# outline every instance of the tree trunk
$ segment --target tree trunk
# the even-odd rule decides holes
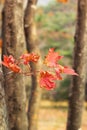
[[[3,84],[3,79],[4,81],[3,77],[2,70],[0,66],[0,130],[9,130],[8,124],[8,120],[7,109],[5,98],[5,94]]]
[[[85,89],[86,75],[86,69],[87,65],[86,67],[87,55],[87,0],[78,0],[78,9],[77,24],[75,38],[75,42],[74,63],[74,68],[79,75],[80,76],[73,76],[73,80],[71,89],[69,105],[69,112],[68,119],[67,130],[79,130],[81,129],[82,117],[83,106],[84,98]]]
[[[21,54],[25,51],[25,40],[24,35],[23,18],[23,0],[6,0],[5,3],[4,11],[3,16],[3,42],[2,51],[3,55],[13,55],[17,60]],[[12,130],[26,130],[28,129],[27,122],[26,105],[26,100],[25,87],[24,82],[23,75],[14,73],[9,73],[10,70],[6,69],[8,68],[3,67],[4,76],[5,80],[4,82],[5,86],[4,85],[5,89],[7,102],[9,118],[10,128]]]
[[[36,0],[28,0],[27,9],[26,7],[25,16],[25,32],[26,38],[27,48],[28,52],[33,52],[31,51],[38,53],[40,56],[40,53],[37,42],[37,38],[36,27],[34,20],[35,11],[36,7]],[[38,74],[34,74],[33,76],[32,74],[32,80],[31,93],[29,101],[28,115],[29,123],[29,129],[27,130],[37,130],[37,126],[38,118],[39,107],[41,95],[41,91],[38,81]],[[42,64],[40,60],[37,64],[31,64],[32,71],[34,71],[34,72],[41,69],[41,64]]]

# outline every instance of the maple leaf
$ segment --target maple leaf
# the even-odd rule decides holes
[[[67,0],[56,0],[57,2],[66,3],[69,1]]]
[[[7,67],[9,66],[9,63],[13,63],[12,64],[16,61],[15,60],[12,55],[8,56],[4,55],[3,58],[2,64]]]
[[[24,60],[24,64],[26,65],[30,62],[37,62],[39,58],[39,55],[38,54],[30,53],[26,53],[28,54],[23,54],[20,58]]]
[[[57,74],[55,75],[61,79],[60,75],[61,73],[65,73],[71,75],[77,75],[78,77],[78,75],[74,70],[70,68],[65,66],[63,68],[63,66],[58,64],[57,67],[58,68],[55,68],[56,73]]]
[[[52,49],[49,49],[48,55],[46,56],[44,62],[47,66],[52,67],[56,67],[57,65],[58,59],[59,61],[62,57],[63,59],[63,56],[61,56],[56,52],[54,52],[54,48],[50,48]]]
[[[19,66],[15,63],[15,60],[12,55],[8,56],[5,56],[5,54],[2,62],[3,65],[10,69],[14,72],[19,73],[17,72],[21,72],[21,70]]]
[[[41,71],[40,74],[40,79],[39,83],[40,81],[40,86],[46,88],[47,90],[51,90],[51,89],[55,88],[55,84],[54,80],[56,79],[54,75],[46,71]]]
[[[10,69],[14,72],[17,73],[21,72],[21,70],[19,66],[15,64],[10,63],[8,67]]]
[[[77,76],[79,75],[75,72],[76,71],[68,67],[64,67],[63,72],[67,74],[73,75],[77,75]]]

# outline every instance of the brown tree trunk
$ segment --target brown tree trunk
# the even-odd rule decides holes
[[[71,89],[69,105],[69,112],[68,119],[67,130],[80,130],[81,128],[82,118],[82,114],[84,98],[85,89],[86,73],[86,69],[87,65],[86,67],[87,55],[87,0],[78,0],[78,11],[77,22],[75,38],[75,44],[74,61],[74,68],[79,75],[80,76],[73,76],[73,80]]]
[[[13,55],[17,60],[21,54],[25,51],[25,40],[24,35],[23,18],[23,0],[6,0],[5,3],[4,11],[3,16],[3,42],[2,51],[3,55]],[[25,87],[23,77],[23,75],[13,73],[9,73],[10,70],[6,69],[8,68],[3,67],[4,76],[5,80],[4,82],[5,86],[5,90],[7,102],[9,118],[10,128],[12,130],[26,130],[28,129],[27,122],[26,105],[26,100]]]
[[[3,77],[2,70],[0,66],[0,130],[9,130],[8,119],[7,108],[5,98],[5,94],[3,84],[3,79],[4,81]]]
[[[34,20],[35,11],[36,7],[36,0],[28,0],[27,9],[26,7],[25,16],[25,32],[26,38],[27,48],[28,52],[35,52],[39,54],[40,54],[39,47],[38,49],[37,39],[36,26]],[[38,74],[34,74],[33,76],[32,74],[32,80],[31,93],[29,101],[28,115],[29,123],[29,129],[27,130],[37,130],[37,126],[38,118],[39,107],[41,95],[41,91],[38,81]],[[40,70],[41,66],[41,61],[40,61],[36,64],[31,64],[32,71],[35,71]]]

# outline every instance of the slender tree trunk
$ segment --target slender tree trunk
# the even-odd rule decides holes
[[[78,0],[78,8],[77,25],[75,37],[75,44],[74,61],[74,68],[79,75],[80,76],[73,76],[72,88],[71,89],[69,105],[69,112],[68,119],[67,130],[80,130],[81,128],[82,118],[82,114],[84,98],[85,89],[86,73],[86,69],[87,65],[86,67],[87,55],[87,0]]]
[[[25,40],[24,35],[23,18],[23,0],[6,0],[5,3],[4,11],[3,16],[3,44],[2,51],[3,55],[13,55],[17,60],[21,54],[25,51]],[[3,67],[3,69],[5,80],[4,82],[5,86],[4,85],[5,89],[7,102],[9,118],[10,128],[12,130],[26,130],[28,129],[27,122],[26,105],[26,100],[25,87],[23,77],[23,75],[13,73],[9,73],[10,70],[6,69],[8,68]]]
[[[40,53],[37,42],[37,38],[36,27],[34,20],[35,11],[36,7],[36,0],[28,0],[27,9],[26,7],[25,16],[25,32],[26,38],[27,48],[28,52],[33,52],[31,51],[38,53],[40,56]],[[39,107],[41,95],[41,90],[39,86],[38,79],[38,74],[34,74],[33,76],[32,74],[32,80],[31,93],[29,101],[28,115],[29,123],[29,129],[27,130],[37,130],[37,126],[38,118]],[[42,62],[41,64],[41,61],[40,61],[36,64],[31,64],[32,71],[40,70]]]

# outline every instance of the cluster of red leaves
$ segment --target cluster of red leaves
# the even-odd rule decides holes
[[[54,74],[53,72],[51,73],[50,73],[46,71],[44,71],[40,72],[40,83],[41,87],[44,87],[49,90],[55,88],[55,80],[62,80],[62,78],[61,74],[63,73],[71,75],[78,75],[74,70],[68,67],[60,65],[58,62],[59,60],[63,58],[63,56],[61,56],[56,52],[54,52],[54,48],[50,48],[52,49],[49,49],[48,55],[46,56],[44,62],[48,67],[53,69],[54,70]]]
[[[28,62],[37,62],[39,58],[39,55],[38,54],[30,53],[26,53],[28,54],[23,54],[20,58],[24,60],[24,64],[26,65],[30,63]]]
[[[6,56],[4,55],[2,63],[4,66],[8,68],[14,72],[19,73],[20,72],[21,74],[22,71],[19,65],[19,64],[23,63],[23,64],[27,65],[31,62],[37,62],[39,58],[39,55],[32,53],[26,53],[28,54],[23,54],[22,57],[21,55],[19,59],[21,59],[19,61],[15,60],[12,55],[8,56]],[[20,61],[23,60],[23,62]]]
[[[45,88],[49,90],[53,89],[54,87],[55,89],[55,81],[58,80],[62,80],[62,78],[61,74],[63,73],[73,75],[78,75],[74,70],[68,67],[60,65],[58,62],[60,60],[64,57],[62,56],[60,56],[56,51],[55,53],[54,48],[50,48],[52,49],[49,49],[48,55],[45,57],[44,62],[44,63],[47,67],[52,69],[52,72],[48,71],[40,70],[39,71],[37,70],[36,72],[39,72],[39,80],[40,86]],[[34,72],[30,72],[30,69],[29,72],[23,73],[20,66],[19,66],[20,64],[29,65],[30,61],[31,62],[37,63],[40,57],[38,54],[32,53],[28,53],[26,54],[22,54],[24,55],[20,56],[19,60],[16,60],[12,57],[14,56],[9,55],[11,56],[4,56],[3,59],[2,64],[6,67],[10,69],[12,71],[16,73],[17,73],[28,74],[26,73],[34,74]]]

